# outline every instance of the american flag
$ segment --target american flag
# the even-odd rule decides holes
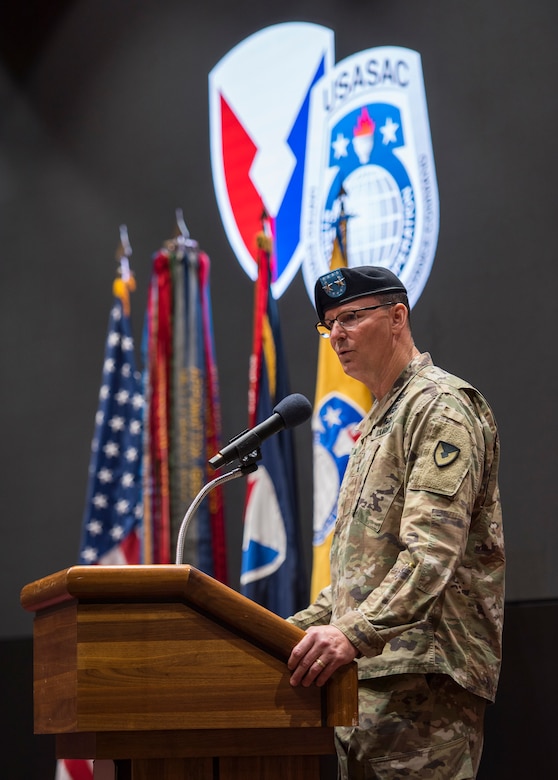
[[[140,530],[142,518],[142,495],[141,474],[143,415],[144,403],[141,375],[136,369],[134,345],[129,314],[126,310],[126,301],[115,295],[109,321],[95,429],[90,459],[88,492],[84,514],[79,560],[80,564],[131,564],[140,562]]]
[[[55,780],[92,780],[93,776],[93,761],[82,759],[64,759],[58,761],[56,769]]]
[[[115,280],[113,305],[110,313],[94,434],[92,443],[86,503],[84,511],[79,559],[80,564],[136,564],[141,562],[140,530],[142,521],[142,493],[141,474],[143,417],[144,401],[141,376],[136,367],[134,347],[129,312],[129,291],[134,288],[133,276]],[[93,762],[88,759],[58,759],[56,766],[55,780],[93,780]]]

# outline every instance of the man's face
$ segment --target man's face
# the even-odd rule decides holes
[[[345,373],[370,387],[370,379],[381,373],[382,367],[391,356],[393,347],[392,330],[392,304],[371,310],[361,310],[367,307],[378,305],[380,300],[374,296],[366,296],[329,309],[325,313],[325,319],[334,320],[344,313],[356,311],[357,323],[351,323],[352,327],[343,327],[338,321],[334,322],[330,334],[330,342],[338,357]]]

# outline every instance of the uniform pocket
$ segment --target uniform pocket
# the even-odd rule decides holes
[[[356,497],[355,508],[353,515],[355,519],[363,525],[378,533],[383,529],[386,518],[392,509],[401,509],[403,502],[403,470],[397,458],[392,454],[380,447],[368,468]],[[399,524],[399,512],[397,512],[397,523]]]
[[[401,754],[394,754],[388,758],[372,759],[367,762],[368,771],[365,778],[381,780],[399,780],[403,777],[419,777],[423,780],[473,780],[474,772],[467,738],[463,737],[450,742]]]

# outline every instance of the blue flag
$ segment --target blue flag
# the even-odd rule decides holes
[[[282,617],[288,617],[304,606],[308,600],[306,571],[300,541],[295,451],[292,430],[284,430],[262,442],[261,450],[262,457],[257,470],[248,476],[245,507],[241,575],[241,589],[243,594]],[[250,427],[254,426],[271,415],[276,404],[289,394],[289,383],[280,330],[278,307],[270,289],[269,253],[261,247],[256,295],[250,388]]]

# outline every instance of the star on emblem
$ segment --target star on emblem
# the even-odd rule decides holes
[[[328,405],[324,414],[324,419],[327,423],[329,427],[340,426],[341,422],[341,409],[337,407],[337,409],[330,405]]]
[[[340,133],[338,133],[337,138],[333,141],[331,145],[334,151],[334,155],[335,159],[339,159],[343,157],[347,157],[348,153],[347,150],[350,140]]]
[[[399,124],[394,122],[389,116],[384,125],[380,128],[383,138],[383,144],[386,145],[390,143],[395,143],[396,139],[397,131],[399,128]]]

